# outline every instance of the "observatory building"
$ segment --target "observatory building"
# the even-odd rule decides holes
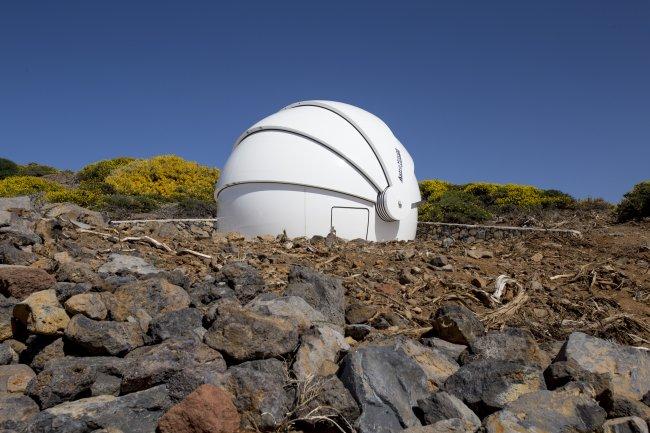
[[[259,121],[239,137],[221,174],[215,193],[218,204],[217,226],[220,231],[236,231],[248,236],[286,233],[291,237],[326,235],[334,228],[338,237],[348,239],[360,238],[372,241],[409,240],[415,237],[417,222],[417,205],[421,199],[412,158],[384,122],[370,113],[351,105],[329,101],[306,101],[293,104]]]

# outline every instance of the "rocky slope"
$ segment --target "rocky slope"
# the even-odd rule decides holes
[[[39,206],[27,198],[0,199],[0,432],[72,432],[77,433],[289,431],[320,432],[647,432],[650,413],[650,333],[648,224],[587,229],[582,240],[539,237],[474,243],[416,241],[371,244],[360,241],[344,242],[334,237],[306,239],[267,238],[247,240],[236,234],[223,235],[197,223],[153,223],[115,228],[100,214],[68,204]]]

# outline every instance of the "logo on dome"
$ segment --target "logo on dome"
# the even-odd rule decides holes
[[[403,184],[403,166],[401,154],[399,150],[400,149],[395,148],[396,152],[397,161],[398,169],[398,178]]]

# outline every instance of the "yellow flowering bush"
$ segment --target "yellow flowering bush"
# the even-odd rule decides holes
[[[65,189],[62,185],[56,182],[33,176],[11,176],[4,179],[0,180],[0,197],[11,197],[37,194],[43,192],[51,192]]]
[[[78,173],[78,177],[81,182],[103,182],[111,173],[114,169],[128,164],[136,160],[135,158],[127,157],[112,158],[114,159],[103,160],[89,164],[82,168]]]
[[[49,191],[45,193],[45,198],[47,201],[56,203],[63,202],[71,202],[83,207],[96,208],[100,207],[104,202],[104,195],[100,192],[95,190],[75,188],[63,188],[65,189]]]
[[[172,200],[182,198],[195,198],[200,200],[213,201],[214,186],[220,174],[218,169],[200,165],[196,162],[188,161],[174,155],[164,155],[145,160],[137,160],[113,170],[110,175],[106,177],[105,182],[112,187],[118,193],[128,195],[136,195],[156,197],[167,200]]]
[[[419,182],[420,191],[423,200],[436,200],[440,199],[445,192],[451,187],[451,184],[448,182],[436,179],[430,179]]]

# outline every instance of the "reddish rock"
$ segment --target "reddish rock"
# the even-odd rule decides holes
[[[230,395],[222,389],[210,384],[206,384],[199,387],[182,401],[171,408],[160,420],[158,426],[160,433],[232,433],[239,431],[240,417]]]
[[[5,296],[12,297],[22,300],[31,294],[35,292],[54,288],[56,282],[55,278],[42,269],[16,265],[0,265],[0,293]]]

